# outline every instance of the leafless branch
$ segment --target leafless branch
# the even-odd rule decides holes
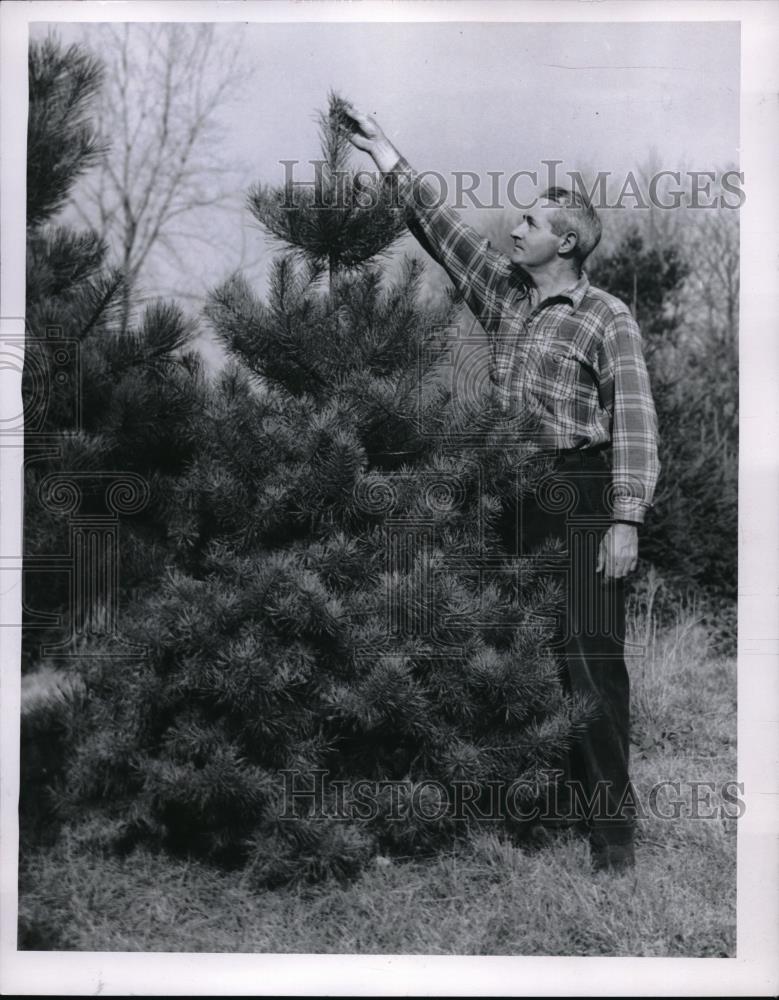
[[[192,232],[185,236],[179,223],[205,209],[224,210],[236,193],[230,186],[230,167],[220,159],[217,136],[220,113],[250,76],[238,57],[237,46],[216,35],[214,24],[125,23],[101,25],[97,32],[97,46],[108,70],[98,112],[100,134],[111,146],[100,169],[83,186],[75,206],[80,219],[96,229],[111,245],[126,278],[123,322],[126,327],[134,295],[140,287],[154,247],[163,245],[174,260],[182,261],[181,247],[172,252],[177,239],[193,239]],[[95,45],[96,29],[90,28],[87,41]]]

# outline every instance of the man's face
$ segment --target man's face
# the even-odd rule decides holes
[[[559,206],[549,201],[539,201],[521,216],[519,224],[510,234],[514,241],[514,249],[511,254],[511,261],[529,270],[540,268],[557,258],[559,250],[564,240],[563,236],[556,235],[551,228],[552,221]]]

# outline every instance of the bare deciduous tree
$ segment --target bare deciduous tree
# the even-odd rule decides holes
[[[707,311],[707,324],[710,329],[723,328],[735,337],[738,327],[739,285],[739,213],[733,209],[721,208],[703,213],[699,211],[693,244],[688,255],[691,263],[691,282]]]
[[[203,222],[217,210],[235,207],[235,192],[241,186],[230,179],[232,171],[219,152],[220,114],[249,77],[240,57],[240,36],[218,37],[215,24],[148,23],[105,24],[89,31],[89,43],[97,48],[107,68],[97,116],[100,135],[109,147],[101,168],[90,175],[75,201],[79,214],[109,242],[126,277],[122,321],[125,329],[142,284],[150,291],[160,291],[159,275],[150,276],[155,251],[164,250],[165,260],[159,259],[155,272],[164,271],[171,261],[185,274],[193,245],[212,247],[213,225]]]

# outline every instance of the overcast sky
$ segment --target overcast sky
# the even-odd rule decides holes
[[[247,44],[258,69],[257,89],[236,115],[235,148],[253,156],[260,172],[272,174],[279,158],[316,153],[313,130],[305,124],[311,108],[320,107],[330,86],[376,115],[395,143],[417,165],[436,169],[515,170],[548,158],[594,163],[601,170],[629,170],[653,146],[673,168],[683,161],[702,170],[738,159],[739,37],[737,24],[721,22],[706,24],[423,24],[255,25],[243,27]]]
[[[583,160],[605,170],[629,170],[652,146],[673,168],[682,161],[699,170],[738,160],[739,26],[736,22],[580,24],[463,23],[221,24],[219,32],[240,34],[256,74],[253,88],[230,114],[225,152],[254,164],[257,174],[271,181],[282,158],[310,158],[318,154],[312,111],[323,106],[331,87],[377,116],[394,141],[416,165],[439,169],[514,170],[550,157],[573,163]],[[66,40],[81,36],[81,25],[58,25]]]

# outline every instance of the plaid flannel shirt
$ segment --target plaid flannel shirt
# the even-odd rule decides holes
[[[610,447],[613,520],[641,523],[652,501],[660,468],[657,451],[657,421],[638,326],[625,303],[590,284],[584,273],[569,290],[534,305],[523,272],[441,201],[439,193],[402,158],[384,179],[394,185],[408,213],[409,228],[425,249],[444,267],[456,288],[483,327],[490,343],[491,376],[505,410],[518,416],[529,432],[522,437],[539,451]]]

